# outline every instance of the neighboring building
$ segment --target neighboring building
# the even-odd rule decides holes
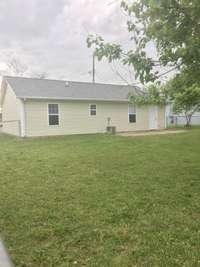
[[[175,114],[172,109],[172,104],[166,106],[166,122],[167,126],[183,126],[187,124],[186,119],[184,115],[185,114]],[[195,112],[192,116],[191,121],[191,125],[200,125],[200,112]]]
[[[166,124],[165,117],[165,107],[155,106],[150,106],[136,107],[129,102],[129,93],[135,93],[137,94],[142,92],[136,87],[118,85],[76,82],[70,82],[54,80],[14,77],[3,77],[1,89],[0,101],[2,109],[3,132],[6,133],[24,137],[61,135],[72,134],[101,133],[106,132],[107,126],[114,126],[118,132],[160,129],[164,129]]]

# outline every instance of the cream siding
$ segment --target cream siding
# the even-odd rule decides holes
[[[165,119],[166,121],[165,112],[165,106],[158,106],[158,127],[159,129],[163,129],[166,128],[166,123]]]
[[[2,106],[2,121],[3,123],[2,132],[10,134],[19,136],[21,131],[20,126],[20,108],[21,104],[19,99],[17,99],[11,87],[8,85],[5,93],[4,100]]]
[[[116,126],[117,132],[127,131],[148,130],[148,107],[138,107],[136,113],[137,114],[136,123],[129,123],[128,112],[128,104],[126,103],[103,102],[99,101],[90,102],[86,101],[58,101],[28,100],[25,102],[26,118],[26,127],[25,131],[27,136],[38,136],[57,135],[74,134],[97,133],[104,133],[106,130],[107,122],[107,118],[110,117],[111,119],[110,126]],[[59,103],[59,126],[48,126],[48,103]],[[89,109],[90,104],[97,104],[97,116],[90,116]],[[159,127],[163,128],[163,121],[164,113],[162,116],[162,109],[159,109]]]

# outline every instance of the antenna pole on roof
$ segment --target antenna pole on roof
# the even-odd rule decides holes
[[[93,62],[92,75],[92,82],[95,83],[95,72],[96,74],[95,66],[95,53],[93,53]]]

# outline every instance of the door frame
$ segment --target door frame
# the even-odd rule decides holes
[[[158,106],[154,105],[152,105],[148,107],[150,108],[148,110],[149,116],[149,130],[157,130],[158,128]]]

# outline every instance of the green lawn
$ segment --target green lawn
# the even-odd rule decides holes
[[[103,267],[162,266],[166,267],[171,266],[200,266],[200,129],[194,129],[185,133],[162,136],[152,136],[129,138],[103,135],[79,136],[69,136],[57,138],[30,139],[24,140],[0,135],[0,230],[16,267],[43,267],[94,266]]]

